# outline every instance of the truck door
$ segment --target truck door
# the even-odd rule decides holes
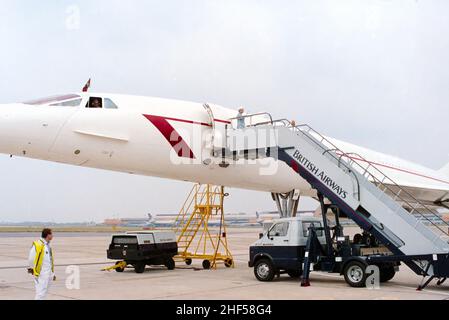
[[[273,261],[277,268],[284,269],[294,269],[297,263],[298,256],[297,247],[295,244],[290,243],[291,225],[289,221],[275,223],[268,233],[268,238],[271,243],[273,247],[271,254]]]

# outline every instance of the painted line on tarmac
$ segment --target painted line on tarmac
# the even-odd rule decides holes
[[[421,292],[428,292],[426,293],[436,294],[449,297],[449,293],[432,290],[426,289],[425,289]],[[415,290],[416,292],[416,288],[415,287],[400,285],[391,284],[390,288],[399,288],[411,290]],[[341,276],[334,275],[330,274],[316,272],[315,275],[324,277],[333,278],[341,278]]]
[[[425,289],[421,292],[425,293],[426,292],[432,294],[442,295],[445,296],[449,296],[449,293]],[[402,285],[398,285],[392,284],[388,287],[393,288],[399,288],[411,290],[415,290],[416,292],[416,288],[414,287]],[[340,276],[329,274],[318,273],[314,273],[314,275],[318,275],[331,278],[341,278]],[[384,288],[388,288],[386,287],[384,287]]]
[[[427,293],[436,294],[438,295],[449,296],[449,293],[442,292],[433,290],[425,289],[420,292]],[[405,288],[415,290],[416,292],[416,287],[410,287],[402,285],[397,285],[397,287]]]
[[[80,266],[99,265],[104,265],[111,264],[111,262],[109,260],[108,262],[104,262],[86,263],[81,263],[63,264],[56,264],[55,267],[61,267],[76,266]],[[28,266],[24,266],[16,266],[4,267],[0,267],[0,270],[6,270],[21,269],[25,268],[26,269],[30,267]]]

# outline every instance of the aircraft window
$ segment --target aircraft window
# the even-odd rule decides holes
[[[107,109],[118,109],[117,105],[110,99],[109,98],[105,98],[104,101],[104,108]]]
[[[91,97],[86,107],[89,108],[101,108],[103,107],[102,98],[96,97]]]
[[[64,102],[52,104],[49,106],[55,106],[72,107],[77,107],[81,105],[82,100],[81,98],[79,99],[66,101]]]
[[[24,102],[24,104],[33,105],[45,105],[53,103],[57,103],[62,102],[66,100],[76,99],[81,98],[81,96],[73,94],[69,94],[67,95],[61,95],[43,98]]]
[[[269,233],[271,237],[272,236],[281,237],[287,236],[289,227],[289,222],[281,222],[283,223],[279,223],[273,226]]]

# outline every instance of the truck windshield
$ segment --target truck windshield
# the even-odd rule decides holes
[[[289,227],[289,222],[281,222],[283,223],[278,223],[273,226],[269,233],[271,236],[282,237],[287,236]]]

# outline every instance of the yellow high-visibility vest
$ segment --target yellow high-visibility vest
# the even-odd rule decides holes
[[[39,276],[41,271],[45,253],[45,244],[40,238],[40,240],[33,242],[33,246],[35,247],[36,253],[34,260],[33,268],[34,276],[38,277]],[[52,268],[52,272],[54,272],[54,262],[52,250],[50,247],[50,253]]]

